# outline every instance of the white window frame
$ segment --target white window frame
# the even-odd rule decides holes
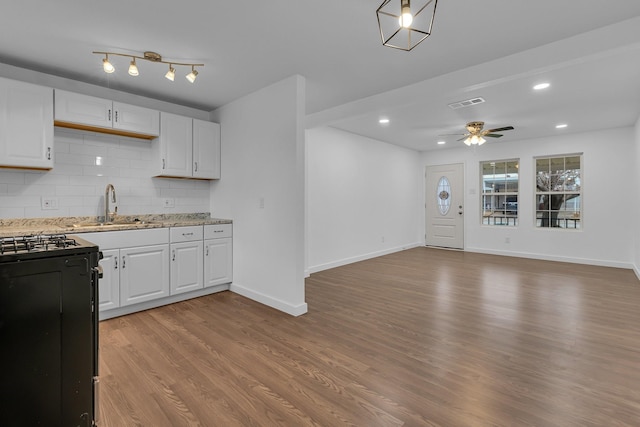
[[[481,211],[481,224],[485,226],[501,226],[518,227],[520,220],[520,212],[518,208],[520,200],[520,173],[519,166],[521,162],[519,158],[512,158],[512,159],[488,160],[479,162],[480,176],[480,184],[481,192],[480,197]],[[485,173],[484,175],[485,164],[494,168],[494,176],[501,177],[504,182],[504,187],[506,190],[501,191],[500,187],[496,188],[497,179],[494,181],[490,190],[485,187]],[[510,174],[508,165],[513,163],[515,163],[517,178],[515,182],[515,191],[513,191],[513,182],[509,183]],[[496,164],[502,164],[504,169],[504,173],[496,173]]]
[[[584,226],[583,220],[584,216],[584,186],[583,182],[584,170],[584,158],[583,153],[549,155],[533,157],[534,190],[534,228],[540,230],[562,230],[574,232],[583,230]],[[538,165],[539,160],[550,160],[552,159],[563,159],[564,165],[562,170],[566,172],[560,175],[552,173],[552,165],[549,169],[549,175],[558,177],[558,182],[554,185],[548,184],[551,188],[542,192],[538,187],[539,174]],[[566,168],[567,159],[579,157],[579,175],[567,175],[566,170],[576,170]],[[555,209],[546,201],[544,195],[549,201],[553,196],[562,198],[563,202]],[[572,208],[568,207],[566,201],[574,200]],[[567,196],[575,196],[568,199]],[[545,219],[548,225],[544,225]]]

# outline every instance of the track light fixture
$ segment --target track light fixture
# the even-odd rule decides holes
[[[198,74],[198,73],[192,65],[192,71],[186,77],[186,78],[190,83],[194,83]]]
[[[103,70],[107,73],[113,73],[115,70],[114,66],[109,62],[108,55],[106,55],[106,56],[103,60]]]
[[[384,46],[407,51],[411,50],[423,41],[431,34],[438,0],[385,0],[376,11],[381,38]]]
[[[133,58],[131,62],[128,70],[128,74],[132,76],[138,76],[139,74],[139,73],[135,60],[135,58]]]
[[[105,55],[103,62],[103,70],[107,73],[113,73],[116,69],[109,60],[109,55],[116,56],[121,56],[131,58],[131,60],[128,71],[131,76],[139,76],[139,71],[136,63],[136,59],[159,63],[167,64],[169,65],[169,69],[165,76],[169,81],[174,81],[175,77],[175,69],[173,66],[191,66],[191,72],[185,77],[190,83],[194,83],[199,72],[194,67],[204,67],[204,64],[200,64],[163,61],[161,55],[157,53],[149,51],[144,52],[143,56],[119,53],[99,51],[94,51],[93,54]]]
[[[169,67],[169,71],[165,74],[165,78],[166,78],[171,81],[174,81],[175,77],[175,70],[171,65],[173,64],[170,64]]]

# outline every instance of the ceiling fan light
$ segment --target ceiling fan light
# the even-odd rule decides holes
[[[174,81],[175,77],[175,70],[170,64],[169,71],[165,74],[165,78],[166,78],[171,81]]]
[[[133,58],[130,64],[128,72],[129,75],[134,76],[134,77],[139,75],[139,71],[136,64],[135,59],[136,58]]]
[[[186,77],[186,78],[190,83],[194,83],[198,74],[198,72],[194,69],[196,68],[192,68],[192,70]]]
[[[115,71],[115,67],[109,62],[108,55],[103,59],[103,69],[105,73],[112,73]]]
[[[476,145],[481,145],[485,143],[487,141],[481,136],[475,135],[471,135],[465,139],[464,142],[467,146]]]

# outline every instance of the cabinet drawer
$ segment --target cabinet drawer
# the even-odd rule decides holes
[[[199,240],[203,240],[203,226],[198,226],[171,227],[170,232],[170,242],[173,243],[190,241]]]
[[[216,224],[212,225],[204,225],[204,239],[223,238],[232,237],[232,224]]]

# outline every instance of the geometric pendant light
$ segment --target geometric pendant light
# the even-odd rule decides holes
[[[381,38],[384,46],[407,51],[411,50],[423,41],[431,34],[438,0],[385,0],[376,11]]]

